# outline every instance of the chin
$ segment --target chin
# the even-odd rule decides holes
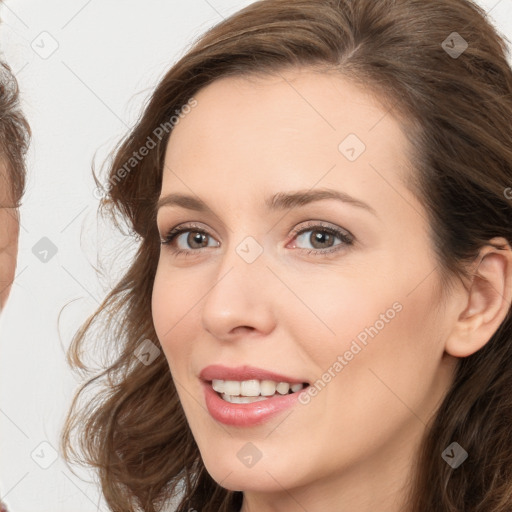
[[[229,472],[219,473],[208,471],[211,477],[222,487],[231,491],[247,491],[267,493],[276,492],[282,490],[282,486],[277,483],[276,480],[280,482],[279,478],[273,479],[265,470],[242,470],[238,469],[233,471],[230,475]]]
[[[291,488],[297,485],[297,467],[293,472],[283,469],[290,466],[285,460],[281,459],[282,467],[277,466],[271,463],[271,459],[263,460],[263,458],[250,467],[247,466],[239,460],[236,452],[231,452],[229,456],[218,457],[213,454],[202,459],[208,473],[216,482],[220,486],[228,490],[235,491],[254,491],[267,493],[278,492],[282,491],[283,487],[287,488]],[[293,482],[289,479],[293,477]]]

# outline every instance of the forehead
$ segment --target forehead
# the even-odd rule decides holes
[[[189,111],[174,128],[168,143],[162,192],[178,191],[191,193],[187,186],[193,187],[193,193],[205,197],[220,187],[250,196],[271,189],[311,188],[316,184],[341,188],[354,195],[364,195],[368,185],[389,178],[398,185],[400,178],[410,172],[407,156],[408,142],[398,121],[390,115],[371,93],[338,74],[299,69],[270,76],[228,77],[217,80],[194,95],[198,105]]]

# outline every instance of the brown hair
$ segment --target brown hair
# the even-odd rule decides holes
[[[166,123],[201,88],[222,77],[274,73],[300,66],[335,72],[369,90],[406,126],[415,172],[408,184],[426,207],[440,271],[448,288],[451,277],[467,277],[467,265],[490,239],[499,235],[512,243],[512,208],[503,191],[512,183],[512,71],[507,61],[507,45],[485,18],[484,10],[467,0],[267,0],[255,2],[208,31],[161,80],[134,129],[117,148],[109,168],[109,190],[102,206],[118,224],[127,223],[139,245],[132,264],[98,309],[75,336],[68,358],[77,369],[88,370],[82,358],[88,338],[95,338],[111,360],[87,381],[76,395],[61,439],[68,460],[81,461],[98,468],[104,496],[113,511],[160,510],[171,496],[179,501],[178,511],[235,511],[241,506],[242,494],[221,488],[206,471],[183,412],[164,356],[145,366],[133,354],[142,339],[157,340],[151,317],[151,293],[161,246],[155,220],[155,204],[160,192],[166,145],[170,131],[162,137],[146,157],[137,162],[119,179],[119,172],[162,123]],[[503,512],[512,510],[512,323],[510,313],[484,348],[459,362],[453,385],[425,433],[416,472],[411,478],[410,510],[425,512]],[[470,455],[459,469],[453,470],[440,455],[452,441],[457,441]],[[454,38],[462,37],[469,45],[461,55],[450,54]]]
[[[26,171],[25,156],[29,146],[31,132],[28,123],[20,109],[19,90],[17,81],[9,66],[0,60],[0,160],[2,164],[1,178],[6,182],[7,204],[0,204],[0,207],[18,207],[25,188]]]

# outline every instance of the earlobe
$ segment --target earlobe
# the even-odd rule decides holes
[[[455,357],[466,357],[478,351],[488,342],[504,321],[511,307],[512,293],[512,252],[510,244],[502,237],[490,240],[488,245],[482,248],[477,259],[474,271],[467,291],[465,308],[460,313],[449,337],[446,342],[446,352]],[[503,247],[498,249],[492,245]]]

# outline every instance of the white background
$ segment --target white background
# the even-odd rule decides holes
[[[93,158],[98,168],[113,146],[137,118],[142,104],[164,72],[183,54],[196,37],[225,17],[253,2],[249,0],[145,0],[67,0],[9,0],[1,7],[0,48],[17,76],[22,93],[24,109],[33,130],[33,141],[29,156],[29,180],[23,203],[18,270],[9,302],[0,320],[0,491],[12,512],[73,512],[105,510],[94,484],[88,484],[72,474],[51,447],[57,448],[59,432],[77,380],[67,368],[64,353],[76,328],[96,307],[115,277],[116,268],[110,269],[110,283],[96,276],[93,265],[98,265],[98,250],[102,254],[117,243],[96,221],[97,200],[91,170]],[[512,41],[512,0],[480,0],[493,23]],[[57,252],[48,262],[41,262],[31,250],[45,236],[55,245]],[[59,45],[50,57],[44,54]],[[124,256],[129,259],[131,251],[128,247]]]

